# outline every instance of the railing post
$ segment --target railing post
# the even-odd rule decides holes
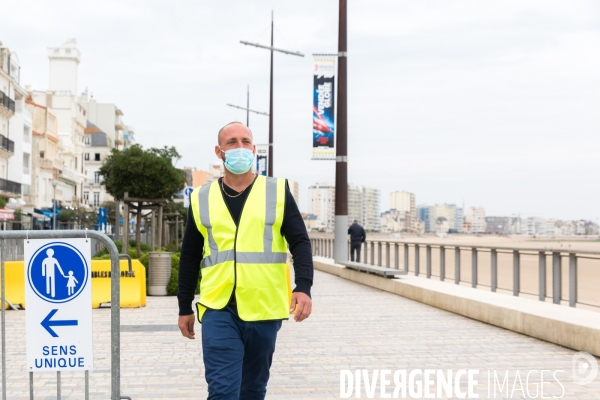
[[[544,251],[540,251],[539,254],[539,301],[545,302],[546,294],[546,255]]]
[[[375,242],[373,241],[371,241],[371,246],[370,263],[371,265],[375,265],[375,260],[374,256],[375,252]]]
[[[520,288],[520,254],[518,250],[514,250],[513,253],[513,295],[515,296],[519,296]]]
[[[461,250],[459,246],[458,246],[456,247],[455,248],[455,284],[459,285],[460,284],[461,274],[461,267],[460,269],[461,263]]]
[[[570,287],[569,296],[569,307],[576,307],[577,299],[577,257],[575,253],[569,253],[569,289]]]
[[[328,254],[329,258],[333,258],[333,239],[329,239],[328,248]]]
[[[391,268],[390,261],[390,246],[389,242],[386,242],[386,263],[385,267],[387,268]]]
[[[365,240],[364,244],[364,248],[363,261],[366,265],[367,264],[368,256],[368,244]],[[362,247],[362,244],[361,245]]]
[[[415,276],[417,276],[419,275],[420,263],[420,251],[419,244],[415,244]]]
[[[445,248],[444,246],[440,246],[440,280],[443,281],[445,280]]]
[[[472,288],[476,288],[477,286],[478,271],[477,270],[478,263],[477,248],[473,247],[472,250],[472,274],[471,278],[472,282]]]
[[[399,244],[397,243],[394,244],[395,250],[395,269],[399,270]]]
[[[405,243],[404,246],[404,271],[408,272],[409,268],[409,247],[407,243]]]
[[[380,241],[378,241],[378,266],[382,266],[382,242]]]
[[[492,292],[496,292],[497,288],[497,279],[498,275],[497,268],[497,250],[495,249],[491,249],[491,290]]]
[[[432,246],[428,245],[426,247],[426,270],[427,268],[426,274],[428,279],[432,278],[431,277],[432,267],[431,263],[432,257],[432,252],[431,247]]]
[[[560,304],[561,300],[562,288],[562,279],[561,256],[559,252],[552,252],[553,264],[553,304]]]

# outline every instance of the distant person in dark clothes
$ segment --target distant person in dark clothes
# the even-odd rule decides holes
[[[356,250],[356,262],[360,262],[360,258],[361,250],[362,243],[364,243],[366,239],[366,235],[365,231],[362,226],[358,224],[357,220],[354,220],[352,225],[348,229],[348,234],[350,235],[351,247],[351,261],[355,261],[354,256]]]

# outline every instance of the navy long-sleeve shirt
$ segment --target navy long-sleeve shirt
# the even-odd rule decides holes
[[[296,203],[286,183],[286,195],[283,222],[280,231],[288,243],[293,260],[296,287],[293,292],[302,292],[309,296],[313,280],[313,268],[311,244],[303,220]],[[197,286],[201,278],[200,265],[203,255],[204,238],[196,226],[191,206],[188,211],[186,227],[182,243],[179,272],[178,287],[179,315],[188,315],[193,314],[192,304]],[[253,185],[252,184],[237,197],[223,196],[234,221],[237,225],[246,199]],[[219,184],[229,195],[234,196],[239,193],[222,183],[222,177]]]

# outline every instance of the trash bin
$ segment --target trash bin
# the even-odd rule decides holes
[[[155,296],[167,296],[167,286],[171,277],[171,260],[172,252],[150,252],[149,255],[148,282],[148,295]]]

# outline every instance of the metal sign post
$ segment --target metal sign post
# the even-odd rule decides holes
[[[119,253],[113,241],[103,233],[95,231],[79,230],[52,231],[0,231],[1,291],[0,295],[2,300],[6,298],[5,281],[5,239],[24,239],[26,244],[34,239],[54,239],[54,242],[66,242],[62,239],[96,239],[104,244],[108,249],[111,260],[111,400],[119,400],[126,397],[120,395],[120,274]],[[58,311],[48,317],[46,324],[49,330],[41,327],[48,335],[50,329],[59,336],[69,329],[74,329],[73,321],[75,321],[75,317],[61,316]],[[5,306],[1,303],[2,366],[2,399],[6,400],[6,373],[7,369],[6,358]],[[76,290],[80,290],[76,283],[75,286],[63,288],[66,292],[61,298],[71,299]],[[42,286],[42,292],[46,295],[45,278],[37,283]],[[30,372],[30,392],[33,396],[33,374]],[[75,268],[73,268],[73,275],[78,281]],[[50,283],[50,298],[52,293],[52,288]],[[59,296],[55,289],[55,298]],[[74,292],[69,296],[70,288]],[[66,276],[70,276],[69,269]]]

